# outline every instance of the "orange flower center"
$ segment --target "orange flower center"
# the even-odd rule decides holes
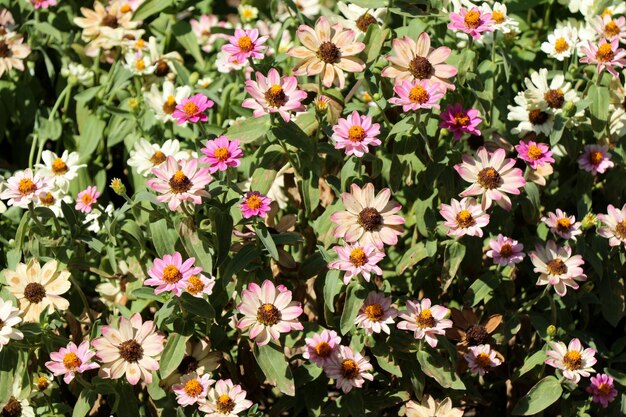
[[[469,125],[470,121],[469,116],[465,113],[458,113],[454,115],[454,122],[455,126],[464,127],[468,125]]]
[[[144,40],[140,38],[135,43],[135,48],[139,50],[143,49],[145,46],[145,42]]]
[[[559,232],[564,233],[569,232],[572,226],[571,223],[569,219],[564,217],[557,220],[556,224],[556,228]]]
[[[365,311],[364,311],[366,316],[370,321],[374,321],[378,322],[382,319],[384,315],[384,311],[383,307],[379,304],[372,304],[365,307]]]
[[[120,9],[121,12],[123,13],[127,13],[131,11],[132,10],[129,4],[123,4]]]
[[[430,98],[428,93],[425,88],[420,85],[416,85],[412,87],[409,93],[409,100],[413,103],[422,104],[427,103]]]
[[[18,191],[24,196],[29,195],[33,193],[37,190],[37,187],[31,179],[27,178],[24,178],[19,181],[18,186]]]
[[[65,354],[63,358],[63,363],[67,370],[73,370],[81,366],[82,362],[75,353],[70,352],[70,353]]]
[[[479,367],[485,369],[491,368],[492,363],[491,360],[490,355],[486,353],[481,353],[476,356],[476,362]]]
[[[492,167],[488,167],[483,169],[478,173],[477,178],[478,183],[484,188],[488,189],[492,189],[496,188],[500,185],[501,177],[497,170]]]
[[[573,350],[566,352],[563,358],[563,363],[568,370],[577,370],[581,368],[582,364],[582,358],[580,352]]]
[[[262,206],[262,201],[260,197],[256,195],[250,195],[252,196],[248,197],[246,203],[250,209],[257,210],[261,208]]]
[[[501,256],[506,258],[512,255],[513,251],[513,249],[511,245],[507,243],[507,244],[502,245],[502,246],[500,250],[500,254]]]
[[[347,359],[342,362],[341,367],[341,373],[344,378],[349,379],[353,379],[357,378],[360,372],[359,366],[353,359]]]
[[[601,16],[612,16],[612,12],[609,8],[605,8],[601,14]]]
[[[531,145],[528,150],[527,154],[530,159],[534,161],[535,161],[541,158],[543,154],[542,150],[537,146],[533,145]]]
[[[223,162],[227,160],[229,158],[230,154],[228,148],[224,147],[219,147],[221,148],[217,148],[214,152],[214,156],[218,161]]]
[[[262,324],[267,326],[271,326],[277,324],[281,318],[281,314],[279,310],[272,304],[267,303],[262,305],[258,308],[257,315],[257,320]]]
[[[199,380],[194,378],[186,382],[183,389],[186,394],[191,397],[197,397],[202,393],[203,389],[203,387]]]
[[[363,127],[354,125],[356,126],[351,126],[348,131],[348,139],[352,142],[360,142],[364,140],[366,136],[366,133]]]
[[[165,154],[161,151],[157,149],[150,159],[150,162],[155,166],[160,164],[166,160],[167,159]]]
[[[430,309],[425,309],[420,312],[420,313],[416,320],[416,324],[422,329],[427,328],[431,328],[435,326],[436,322],[434,318]]]
[[[495,10],[492,13],[492,18],[495,22],[497,24],[501,24],[505,22],[506,18],[506,17],[502,12]]]
[[[557,258],[557,259],[550,260],[550,261],[546,263],[546,268],[549,274],[554,275],[561,275],[566,274],[568,270],[567,266],[562,260]]]
[[[183,172],[179,170],[172,176],[169,182],[170,187],[172,192],[177,194],[186,192],[190,190],[192,186],[192,182]]]
[[[475,224],[476,223],[474,219],[469,211],[464,209],[459,212],[456,216],[456,220],[459,227],[463,228],[467,228]]]
[[[615,56],[615,54],[612,48],[611,44],[607,43],[604,44],[599,46],[596,55],[596,59],[600,62],[608,62],[613,60]]]
[[[276,84],[270,87],[265,93],[265,99],[268,104],[273,107],[280,107],[286,104],[287,101],[287,97],[283,89],[280,85]]]
[[[199,108],[198,107],[194,102],[190,101],[187,101],[183,106],[183,112],[188,116],[192,116],[198,113]]]
[[[626,220],[624,220],[618,223],[617,223],[615,231],[618,237],[619,237],[622,239],[626,239]]]
[[[92,196],[88,193],[86,193],[82,195],[81,200],[85,205],[89,205],[91,204],[93,200]]]
[[[162,280],[168,284],[174,284],[180,281],[183,277],[182,273],[180,271],[176,266],[173,265],[169,265],[165,267],[163,271]]]
[[[619,34],[620,33],[620,29],[617,25],[612,19],[610,22],[606,24],[604,28],[604,32],[607,38],[610,38],[615,36]]]
[[[220,413],[224,414],[229,415],[235,407],[235,403],[227,394],[223,394],[218,397],[216,405],[216,410]]]
[[[319,343],[318,343],[315,348],[316,355],[322,358],[327,358],[331,355],[333,350],[331,346],[330,346],[327,342],[323,341]]]
[[[135,62],[135,66],[136,70],[141,71],[145,70],[145,61],[142,59],[137,59]]]
[[[169,95],[171,96],[168,96],[165,102],[162,107],[163,112],[168,115],[173,113],[175,109],[177,104],[175,98],[176,97]]]
[[[37,387],[37,388],[39,391],[43,391],[48,388],[49,384],[50,384],[48,379],[44,376],[39,376],[36,383]]]
[[[238,41],[238,46],[241,50],[243,52],[247,52],[245,53],[252,51],[252,50],[254,46],[252,41],[250,37],[246,36],[242,36]]]
[[[39,200],[42,205],[48,207],[54,205],[54,204],[56,201],[55,197],[49,192],[39,198]]]
[[[592,165],[596,166],[600,164],[603,161],[604,157],[601,151],[593,151],[589,153],[589,161]]]
[[[193,295],[199,294],[204,288],[204,285],[200,278],[196,275],[194,275],[188,278],[187,292],[191,293]]]
[[[467,28],[475,29],[480,26],[481,21],[481,13],[475,10],[472,10],[467,12],[464,18],[464,22]]]
[[[612,388],[612,386],[608,384],[604,383],[601,383],[598,387],[597,385],[597,390],[601,395],[602,396],[609,396],[611,392]]]
[[[568,42],[563,37],[559,37],[555,42],[554,49],[555,47],[555,52],[560,53],[562,53],[568,50],[570,46]]]
[[[366,264],[368,260],[366,255],[364,251],[360,248],[356,248],[351,251],[349,258],[350,262],[356,267],[360,267]]]
[[[52,163],[51,169],[52,171],[55,175],[62,175],[66,173],[69,169],[65,162],[60,158],[58,156]]]

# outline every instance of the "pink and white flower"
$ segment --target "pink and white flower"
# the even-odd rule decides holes
[[[592,173],[592,175],[603,174],[608,169],[614,167],[614,163],[611,159],[611,155],[607,146],[603,145],[597,145],[593,144],[584,146],[584,151],[577,161],[580,168]]]
[[[250,191],[245,194],[243,198],[243,202],[239,206],[241,210],[243,217],[247,219],[256,216],[263,218],[270,209],[270,204],[272,201],[272,199],[256,191]]]
[[[471,108],[466,110],[460,102],[452,105],[448,105],[446,109],[440,115],[440,127],[448,130],[453,133],[454,139],[459,140],[465,133],[476,136],[480,136],[482,132],[476,127],[483,121],[479,116],[479,110]]]
[[[268,344],[270,340],[278,340],[281,333],[287,333],[293,330],[302,330],[303,326],[297,319],[303,312],[300,302],[292,301],[292,293],[283,285],[276,286],[269,280],[265,280],[261,286],[255,283],[251,283],[242,291],[241,302],[236,308],[245,316],[237,321],[237,328],[243,331],[249,330],[248,336],[256,342],[259,346]]]
[[[240,141],[235,139],[230,140],[225,136],[220,136],[212,140],[207,141],[201,151],[205,156],[201,158],[201,162],[209,165],[209,172],[213,174],[218,171],[225,171],[230,167],[237,167],[241,164],[240,160],[243,155],[243,151],[240,147]]]
[[[389,324],[393,324],[398,312],[395,308],[391,306],[392,302],[391,297],[385,297],[384,293],[371,291],[368,295],[355,320],[355,324],[359,327],[364,329],[367,334],[380,333],[381,331],[390,334],[390,329]]]
[[[497,352],[491,348],[488,344],[468,347],[468,352],[463,355],[468,364],[469,368],[472,373],[482,376],[497,366],[501,365],[502,361],[497,356]]]
[[[393,97],[387,101],[395,105],[401,105],[404,112],[407,112],[411,110],[440,108],[438,103],[444,95],[446,90],[445,86],[438,82],[433,82],[429,80],[415,80],[411,81],[405,80],[398,80],[393,87],[397,97]]]
[[[177,124],[183,124],[186,122],[198,123],[196,122],[204,122],[208,120],[208,115],[204,112],[214,106],[214,102],[204,95],[200,93],[193,96],[184,98],[181,101],[175,108],[171,115],[173,118],[177,120]]]
[[[239,385],[234,385],[230,379],[218,380],[210,390],[205,402],[199,406],[199,411],[203,412],[208,417],[238,417],[240,413],[250,408],[253,403],[246,399],[246,391]]]
[[[204,189],[206,185],[210,183],[212,179],[208,168],[198,168],[198,159],[194,158],[178,161],[173,156],[168,156],[165,163],[158,167],[152,169],[152,173],[157,177],[148,180],[147,185],[154,190],[162,195],[156,197],[158,202],[167,202],[169,209],[173,211],[177,210],[183,202],[188,201],[196,205],[201,204],[202,197],[209,197],[208,192]]]
[[[50,7],[58,5],[56,0],[31,0],[32,6],[36,9],[47,9]]]
[[[622,16],[618,18],[614,19],[610,13],[608,14],[603,14],[596,16],[592,23],[593,27],[600,37],[602,37],[608,41],[616,39],[621,42],[626,43],[626,17]]]
[[[554,158],[552,157],[553,153],[547,144],[541,143],[537,143],[531,140],[527,142],[521,140],[518,145],[515,146],[519,158],[527,162],[532,169],[536,169],[540,166],[553,163],[555,162]]]
[[[396,325],[398,329],[406,330],[414,332],[414,338],[419,340],[424,339],[431,347],[435,348],[438,344],[437,335],[444,335],[447,328],[452,328],[453,322],[447,317],[450,317],[450,310],[440,305],[432,305],[430,298],[425,298],[420,301],[415,301],[407,300],[406,304],[407,310],[399,314],[399,318],[403,320]]]
[[[368,357],[364,357],[359,352],[354,352],[348,347],[344,346],[340,346],[337,355],[333,356],[331,363],[327,365],[324,369],[327,377],[336,380],[336,386],[346,393],[350,392],[354,388],[362,388],[365,379],[372,381],[374,376],[371,373],[373,367],[370,363]]]
[[[595,350],[591,348],[584,349],[579,339],[574,337],[567,346],[562,342],[551,342],[551,346],[552,350],[547,350],[545,354],[549,357],[544,361],[547,364],[562,371],[564,377],[578,383],[582,377],[588,377],[596,371],[592,368],[596,363]]]
[[[264,44],[268,38],[267,36],[259,36],[259,32],[258,29],[236,29],[234,35],[229,37],[228,38],[229,43],[222,46],[221,50],[229,54],[228,62],[244,62],[248,60],[248,58],[255,59],[262,59],[264,56],[263,52],[266,48]]]
[[[475,7],[469,10],[461,6],[458,13],[450,13],[450,17],[451,23],[447,24],[449,29],[461,31],[471,36],[475,39],[480,39],[482,32],[493,32],[495,22],[492,18],[492,13],[485,12],[480,9]]]
[[[598,228],[598,234],[603,237],[609,239],[609,246],[618,246],[622,244],[626,246],[626,203],[620,210],[610,204],[607,206],[607,214],[598,214],[597,218],[605,225]]]
[[[227,22],[219,21],[218,17],[214,15],[203,15],[198,19],[191,19],[190,23],[193,31],[197,38],[204,52],[211,52],[216,41],[220,39],[227,39],[228,35],[221,33],[214,33],[212,32],[214,28],[222,28],[230,26]]]
[[[147,384],[152,383],[152,372],[159,369],[159,360],[164,347],[165,337],[156,333],[156,327],[153,321],[143,322],[140,313],[135,313],[130,320],[121,317],[117,328],[109,325],[102,327],[102,337],[92,340],[92,345],[97,351],[96,355],[101,362],[101,367],[99,373],[101,377],[109,379],[118,379],[125,375],[130,385],[136,385],[141,379]]]
[[[385,257],[385,253],[378,250],[373,244],[369,243],[362,246],[358,244],[352,245],[347,243],[344,247],[336,246],[333,248],[339,256],[338,260],[333,261],[328,264],[328,269],[336,269],[346,271],[342,280],[346,286],[354,276],[361,274],[365,280],[369,282],[372,274],[382,275],[382,271],[377,264]]]
[[[483,147],[478,149],[476,159],[466,154],[462,158],[463,162],[453,167],[465,181],[473,184],[459,195],[463,197],[477,195],[482,195],[482,205],[484,209],[488,209],[493,201],[506,210],[511,210],[512,204],[508,194],[519,195],[521,187],[526,183],[521,169],[515,167],[515,159],[506,158],[506,151],[501,148],[491,154]]]
[[[271,68],[268,73],[267,77],[257,71],[255,75],[256,81],[250,80],[246,81],[245,90],[253,97],[247,99],[242,103],[242,107],[252,109],[254,117],[260,117],[266,114],[278,113],[287,124],[291,118],[290,112],[303,112],[305,108],[302,102],[308,95],[305,91],[299,90],[296,77],[290,76],[281,77],[279,73],[275,68]]]
[[[45,366],[56,376],[64,375],[63,380],[68,385],[74,378],[77,373],[82,373],[88,370],[100,368],[98,363],[92,362],[92,358],[97,354],[90,349],[90,345],[88,341],[83,341],[78,347],[74,342],[70,342],[66,347],[63,347],[58,351],[50,353],[50,361],[45,362]]]
[[[342,193],[342,200],[346,210],[333,213],[330,218],[337,226],[334,232],[335,237],[342,238],[349,243],[359,242],[362,246],[370,242],[379,249],[383,248],[384,244],[395,245],[398,240],[398,235],[402,234],[402,226],[405,222],[404,218],[396,213],[400,211],[402,206],[396,202],[389,200],[391,192],[388,188],[383,189],[375,197],[373,184],[368,182],[362,190],[357,184],[351,184],[351,193]]]
[[[536,284],[537,285],[552,285],[559,296],[565,296],[568,286],[575,290],[580,288],[576,281],[586,281],[587,277],[580,266],[584,265],[584,261],[580,255],[571,256],[571,248],[567,246],[561,247],[556,245],[555,241],[549,240],[546,246],[536,245],[536,251],[530,251],[530,259],[535,267],[534,272],[541,273]]]
[[[181,294],[188,286],[187,280],[192,276],[200,274],[203,270],[199,267],[194,267],[195,258],[191,257],[183,262],[181,254],[178,251],[173,254],[165,254],[162,259],[155,259],[153,267],[149,270],[148,274],[150,278],[144,281],[144,284],[150,286],[156,286],[155,294],[159,294],[166,291],[171,292],[179,298]]]
[[[597,46],[590,41],[587,41],[587,46],[582,46],[581,51],[586,55],[579,59],[581,63],[593,64],[597,64],[597,70],[599,74],[605,69],[615,77],[619,77],[619,74],[614,67],[623,68],[626,64],[626,50],[619,47],[619,39],[615,38],[609,42],[605,38],[602,38]]]
[[[609,404],[614,401],[618,393],[614,386],[613,378],[606,374],[597,374],[596,376],[590,378],[591,384],[586,389],[587,392],[592,395],[592,401],[595,403],[599,403],[603,408],[607,408]]]
[[[474,198],[466,198],[460,200],[452,199],[450,205],[445,204],[441,204],[440,214],[445,218],[444,226],[449,227],[448,236],[460,237],[465,235],[482,237],[483,233],[482,228],[489,224],[490,217],[481,207]]]
[[[184,407],[195,404],[202,404],[205,402],[209,388],[215,381],[211,379],[210,374],[199,375],[195,372],[194,372],[181,376],[180,383],[172,385],[172,390],[176,395],[176,399],[178,404]]]
[[[580,222],[576,222],[575,216],[569,216],[563,211],[557,208],[556,213],[552,212],[548,212],[547,216],[541,219],[550,229],[552,233],[561,237],[566,240],[571,239],[576,240],[576,236],[582,234],[582,230],[580,230],[581,224]]]
[[[203,274],[198,274],[196,275],[192,275],[186,279],[185,285],[185,290],[193,296],[198,298],[202,298],[206,295],[212,294],[212,290],[215,284],[215,278],[211,277],[211,279]]]
[[[97,201],[101,194],[97,190],[96,186],[88,186],[86,189],[78,193],[76,201],[75,209],[84,213],[90,213],[92,210],[92,206],[97,203]]]
[[[486,251],[486,256],[493,259],[494,263],[500,266],[511,266],[520,262],[524,259],[525,255],[523,251],[524,245],[515,240],[500,234],[494,239],[490,240],[489,244],[490,250]]]
[[[7,200],[7,206],[16,206],[22,208],[28,208],[29,203],[38,203],[41,198],[51,191],[51,179],[43,176],[36,172],[34,173],[30,168],[22,171],[17,172],[7,180],[5,189],[0,194],[0,199]]]
[[[346,118],[340,118],[335,126],[333,126],[333,133],[332,138],[335,142],[335,149],[345,149],[346,156],[354,155],[359,158],[370,151],[368,146],[378,146],[382,143],[377,137],[380,133],[380,125],[377,123],[372,123],[372,116],[362,115],[355,111]]]
[[[321,333],[313,335],[313,337],[305,339],[306,349],[303,353],[303,357],[310,360],[317,365],[323,367],[327,366],[331,362],[333,357],[338,351],[341,343],[341,339],[335,331],[324,329]]]

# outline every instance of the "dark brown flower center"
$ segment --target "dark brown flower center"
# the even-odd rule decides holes
[[[612,390],[612,386],[606,383],[601,383],[601,384],[597,386],[597,390],[600,395],[603,396],[609,396]]]
[[[506,258],[510,257],[513,253],[513,249],[511,245],[507,243],[507,244],[502,245],[502,246],[500,250],[500,256]]]
[[[262,324],[267,326],[271,326],[276,324],[280,321],[281,317],[281,312],[272,304],[266,303],[261,305],[258,309],[257,314],[257,320]]]
[[[264,96],[266,101],[270,106],[278,108],[285,105],[288,100],[283,88],[279,84],[272,85],[266,92]]]
[[[547,267],[547,271],[552,275],[561,275],[566,274],[568,270],[567,266],[561,259],[557,258],[557,259],[550,260],[546,265]]]
[[[364,310],[365,315],[370,321],[374,321],[376,322],[380,321],[383,317],[384,315],[384,311],[383,307],[379,304],[372,304],[367,306],[366,306]]]
[[[130,363],[135,363],[142,359],[144,351],[141,345],[134,339],[131,339],[121,343],[118,348],[120,356],[126,361]]]
[[[345,359],[341,365],[341,373],[344,378],[349,379],[354,379],[358,377],[360,372],[359,366],[354,360],[350,359]]]
[[[466,334],[466,338],[470,346],[472,346],[484,344],[489,341],[490,336],[489,335],[486,328],[483,326],[478,324],[474,324],[467,329]]]
[[[435,326],[436,325],[436,321],[434,317],[433,318],[432,313],[430,309],[425,309],[420,312],[420,313],[416,320],[416,324],[422,329],[427,328],[431,328]]]
[[[603,161],[604,157],[601,151],[591,151],[589,154],[589,161],[592,165],[596,166],[600,164]]]
[[[117,17],[113,15],[109,14],[102,19],[101,24],[108,27],[112,28],[116,28],[119,26]]]
[[[234,400],[230,398],[227,394],[223,394],[218,397],[216,404],[216,409],[219,413],[229,415],[235,407],[236,404],[235,404]]]
[[[487,369],[491,368],[491,359],[488,353],[479,353],[476,357],[475,359],[477,364],[480,368]]]
[[[2,410],[2,417],[20,417],[22,414],[22,407],[19,401],[15,397],[11,396],[9,400]]]
[[[410,61],[408,69],[411,74],[417,79],[427,79],[431,77],[434,72],[434,68],[428,59],[420,56],[416,56]]]
[[[464,209],[459,212],[456,216],[456,220],[459,227],[463,228],[467,228],[475,224],[476,222],[469,211]]]
[[[501,183],[501,177],[497,170],[492,167],[488,167],[483,169],[478,173],[477,178],[478,183],[485,189],[494,189],[498,187]]]
[[[167,158],[165,154],[162,151],[158,150],[151,156],[150,161],[154,166],[158,165],[164,162]],[[164,111],[165,109],[165,104],[164,106]],[[175,107],[175,103],[174,101],[174,105]]]
[[[168,115],[172,114],[175,110],[177,105],[177,103],[174,96],[168,96],[162,107],[163,112]],[[163,154],[163,160],[166,160],[165,156],[162,152],[158,151],[162,156]]]
[[[333,349],[327,342],[321,341],[323,342],[318,343],[315,348],[315,353],[316,353],[318,357],[325,358],[329,358],[333,351]]]
[[[11,50],[7,42],[2,40],[1,42],[0,40],[0,58],[6,58],[11,56],[12,55]]]
[[[376,19],[371,15],[368,13],[366,13],[362,15],[357,19],[356,24],[357,28],[362,32],[366,32],[369,26],[375,23],[376,23]]]
[[[185,356],[181,362],[177,369],[179,373],[184,374],[182,375],[187,374],[196,371],[198,367],[198,361],[192,356]]]
[[[626,220],[624,220],[616,224],[615,232],[618,237],[622,239],[626,239]]]
[[[549,90],[544,94],[544,98],[547,102],[548,106],[554,109],[559,109],[563,107],[564,101],[564,95],[561,89],[555,90]]]
[[[189,191],[192,187],[192,183],[190,179],[181,171],[177,171],[171,178],[169,182],[170,187],[173,193],[178,194],[183,193]]]
[[[529,121],[534,125],[542,125],[547,122],[548,118],[549,120],[549,115],[545,112],[539,109],[535,109],[528,112]]]
[[[568,370],[577,370],[581,368],[582,364],[582,358],[580,352],[573,350],[566,353],[563,358],[563,363]]]
[[[40,391],[43,391],[47,389],[49,387],[50,383],[48,379],[44,376],[39,376],[36,382],[37,389]]]
[[[30,303],[35,304],[40,303],[46,295],[46,290],[41,284],[37,283],[29,283],[24,290],[24,296]]]
[[[317,57],[322,61],[329,64],[334,64],[338,62],[341,56],[341,52],[337,46],[333,42],[326,41],[321,44],[317,52]]]
[[[161,59],[157,61],[155,70],[155,74],[160,77],[162,77],[168,74],[170,70],[169,66],[165,60]]]
[[[383,221],[383,217],[376,209],[371,207],[367,207],[360,212],[358,216],[358,222],[366,231],[370,232],[378,229],[382,225]]]
[[[572,225],[569,219],[564,217],[557,220],[556,224],[556,228],[559,232],[564,233],[566,233],[570,231],[572,227]]]

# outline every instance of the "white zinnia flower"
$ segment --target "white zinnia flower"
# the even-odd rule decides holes
[[[548,41],[542,43],[541,48],[542,51],[551,57],[561,61],[572,56],[579,41],[578,33],[577,29],[568,25],[560,28],[557,27],[552,34],[548,35]]]
[[[378,8],[374,9],[361,7],[352,3],[347,4],[341,1],[337,3],[339,10],[345,17],[337,16],[336,20],[346,28],[354,30],[357,33],[365,33],[371,24],[375,24],[382,25],[382,24],[387,12],[385,8]]]
[[[148,55],[143,55],[139,53],[129,52],[125,56],[124,66],[134,74],[138,75],[152,74],[157,66],[153,63]]]
[[[171,116],[177,105],[181,103],[183,99],[190,97],[192,92],[191,87],[187,86],[175,87],[171,81],[167,80],[163,82],[162,91],[160,91],[156,84],[152,84],[150,91],[143,94],[146,101],[155,114],[155,118],[162,122],[175,121],[175,119]]]
[[[509,111],[507,120],[520,122],[517,126],[511,129],[511,133],[522,136],[530,132],[538,134],[542,133],[549,136],[554,126],[554,113],[548,109],[542,109],[540,105],[529,102],[523,92],[519,92],[515,99],[516,106],[507,106]]]
[[[152,144],[141,137],[134,145],[134,149],[130,151],[130,157],[128,161],[128,165],[136,168],[137,172],[141,175],[145,177],[151,174],[152,169],[161,166],[166,160],[168,156],[172,156],[176,159],[186,159],[185,154],[181,154],[179,141],[175,139],[169,139],[162,145]]]
[[[554,76],[551,82],[548,84],[548,69],[542,68],[537,72],[533,72],[530,77],[525,79],[525,83],[527,87],[525,94],[526,99],[530,103],[537,105],[543,109],[549,108],[556,113],[560,112],[564,104],[568,102],[576,103],[580,100],[569,82],[565,82],[565,77],[560,73]]]
[[[50,182],[64,192],[67,192],[70,181],[76,178],[78,174],[78,170],[86,166],[85,164],[78,164],[80,156],[77,152],[68,153],[66,149],[60,156],[53,152],[48,150],[42,151],[42,158],[43,164],[38,164],[34,166],[38,169],[38,173],[45,177],[49,177],[51,180]]]
[[[12,302],[0,299],[0,350],[9,343],[10,340],[23,340],[23,332],[13,328],[23,320],[19,317],[20,313],[19,309],[14,307]]]

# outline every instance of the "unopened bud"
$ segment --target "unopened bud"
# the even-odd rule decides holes
[[[546,330],[547,335],[549,336],[553,336],[555,335],[557,330],[556,326],[552,325],[549,325]]]
[[[564,104],[563,109],[563,113],[565,117],[569,118],[573,117],[576,113],[577,112],[577,108],[574,102],[570,101],[569,101]]]
[[[592,213],[587,213],[589,214],[585,215],[581,223],[581,227],[584,231],[585,230],[589,229],[595,226],[597,222],[597,220],[596,216]]]
[[[189,76],[189,80],[187,85],[195,85],[198,81],[200,77],[200,76],[198,72],[194,72]]]
[[[126,190],[125,186],[122,181],[118,178],[113,178],[110,184],[110,188],[118,195],[122,196],[126,194]]]
[[[128,101],[129,105],[132,110],[134,110],[138,107],[139,103],[139,101],[135,98],[130,98]]]

